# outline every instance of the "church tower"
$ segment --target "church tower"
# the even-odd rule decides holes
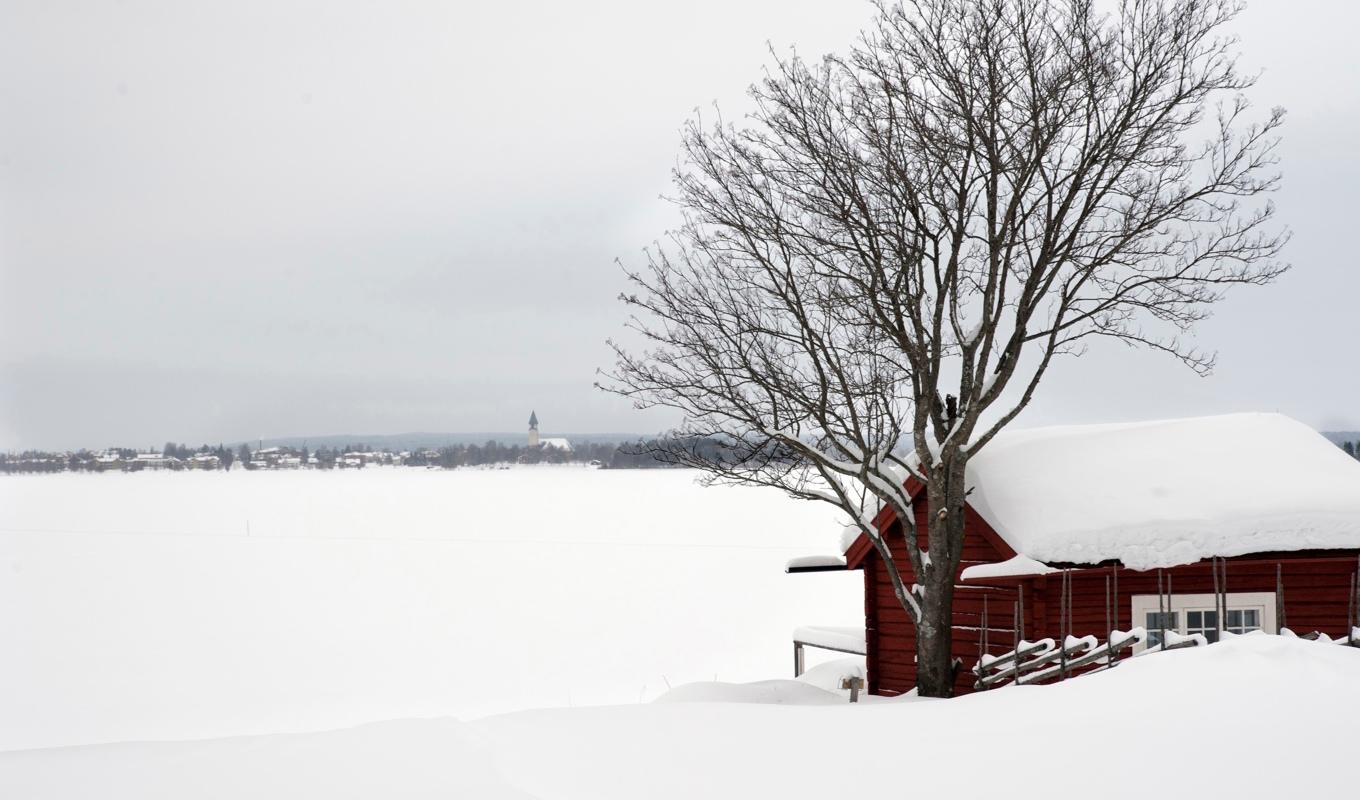
[[[531,448],[539,446],[539,441],[538,420],[536,416],[536,412],[532,411],[529,420],[528,445]]]

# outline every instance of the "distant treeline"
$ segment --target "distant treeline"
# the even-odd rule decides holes
[[[1360,459],[1360,440],[1355,441],[1344,441],[1339,444],[1342,450],[1354,458]]]
[[[110,448],[105,450],[49,451],[28,450],[16,453],[0,453],[0,473],[31,473],[79,471],[202,470],[232,470],[342,469],[375,466],[400,466],[448,469],[499,464],[552,464],[583,463],[611,469],[648,469],[681,466],[662,454],[674,448],[675,440],[654,439],[629,443],[585,442],[570,447],[509,445],[493,440],[480,444],[463,444],[396,452],[386,448],[377,450],[364,444],[317,448],[272,446],[253,449],[244,444],[234,449],[220,444],[214,447],[205,444],[195,449],[182,443],[168,442],[159,449]],[[704,443],[689,442],[686,449],[704,453],[708,448]]]

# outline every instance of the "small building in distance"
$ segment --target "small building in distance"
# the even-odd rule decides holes
[[[126,463],[120,451],[110,449],[94,453],[93,468],[98,471],[104,471],[121,470],[125,468]]]
[[[560,437],[541,437],[538,427],[539,422],[535,411],[531,411],[529,422],[528,440],[527,445],[529,449],[551,448],[570,453],[573,447],[568,439]]]
[[[134,470],[148,469],[152,470],[175,469],[182,469],[184,465],[180,459],[175,457],[153,452],[139,453],[128,464],[129,469]]]
[[[190,457],[185,464],[188,469],[215,470],[220,467],[220,458],[216,455],[212,453],[199,453]]]

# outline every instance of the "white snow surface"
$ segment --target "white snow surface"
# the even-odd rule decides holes
[[[861,657],[850,657],[819,664],[795,679],[762,681],[740,684],[721,682],[698,682],[676,687],[657,698],[654,702],[661,703],[688,702],[710,702],[809,705],[839,704],[848,702],[850,691],[842,688],[842,681],[848,678],[866,679],[865,659]],[[877,702],[885,699],[861,694],[861,702]]]
[[[964,581],[1003,577],[1039,575],[1053,573],[1059,571],[1054,568],[1023,555],[1018,555],[1004,561],[990,564],[979,564],[968,567],[963,570],[960,576]]]
[[[1054,427],[1002,432],[969,463],[970,502],[1017,553],[1042,562],[1097,563],[1111,558],[1140,570],[1259,552],[1360,547],[1360,464],[1306,425],[1279,414],[1255,413],[1140,423]]]
[[[864,653],[866,640],[865,629],[860,627],[813,625],[815,626],[800,626],[793,631],[792,640],[812,645]]]
[[[475,721],[407,720],[328,732],[183,742],[119,744],[0,753],[0,796],[65,800],[181,800],[185,798],[426,798],[674,800],[775,797],[796,800],[853,797],[937,796],[1038,798],[1089,790],[1111,800],[1144,800],[1152,794],[1181,798],[1349,797],[1354,793],[1352,761],[1360,720],[1351,710],[1360,707],[1360,649],[1253,633],[1217,644],[1126,660],[1114,669],[1049,686],[1007,687],[950,701],[890,700],[876,703],[799,705],[762,703],[676,702],[518,712]],[[1168,771],[1146,773],[1141,766],[1150,741],[1162,752],[1195,754]],[[916,767],[903,771],[904,751]],[[1242,753],[1269,754],[1243,761]]]
[[[814,567],[846,567],[846,559],[842,555],[820,554],[795,557],[786,562],[786,569],[794,569]]]
[[[698,682],[679,686],[660,696],[655,702],[660,703],[694,702],[811,705],[841,704],[847,702],[845,698],[826,690],[795,679],[775,679],[763,681],[739,684],[720,682]]]
[[[405,717],[476,717],[525,709],[649,701],[673,685],[700,680],[751,681],[791,675],[789,631],[811,620],[863,625],[862,577],[858,573],[784,574],[787,558],[815,550],[837,526],[834,509],[761,489],[698,486],[695,472],[678,470],[606,470],[569,466],[518,466],[511,469],[177,472],[0,476],[0,750],[135,740],[172,740],[329,729]],[[840,655],[809,650],[809,667]]]
[[[843,527],[841,532],[840,545],[840,549],[842,553],[846,552],[864,533],[858,524],[851,524]]]

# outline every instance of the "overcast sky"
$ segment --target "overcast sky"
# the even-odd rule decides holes
[[[871,15],[867,3],[778,0],[655,2],[358,3],[0,2],[0,448],[202,443],[287,435],[519,430],[533,407],[550,432],[656,431],[669,423],[591,389],[595,369],[610,362],[604,340],[621,328],[619,257],[630,261],[673,220],[660,199],[677,152],[679,126],[695,108],[715,101],[735,113],[766,58],[765,41],[813,54],[842,48]],[[1360,206],[1359,4],[1345,0],[1286,3],[1257,0],[1239,25],[1246,67],[1266,71],[1253,99],[1288,108],[1280,214],[1296,233],[1287,255],[1296,268],[1272,288],[1239,290],[1201,329],[1199,342],[1220,352],[1217,374],[1204,380],[1163,357],[1110,345],[1061,365],[1021,423],[1118,420],[1243,410],[1279,410],[1323,429],[1360,429],[1360,270],[1354,242]]]

